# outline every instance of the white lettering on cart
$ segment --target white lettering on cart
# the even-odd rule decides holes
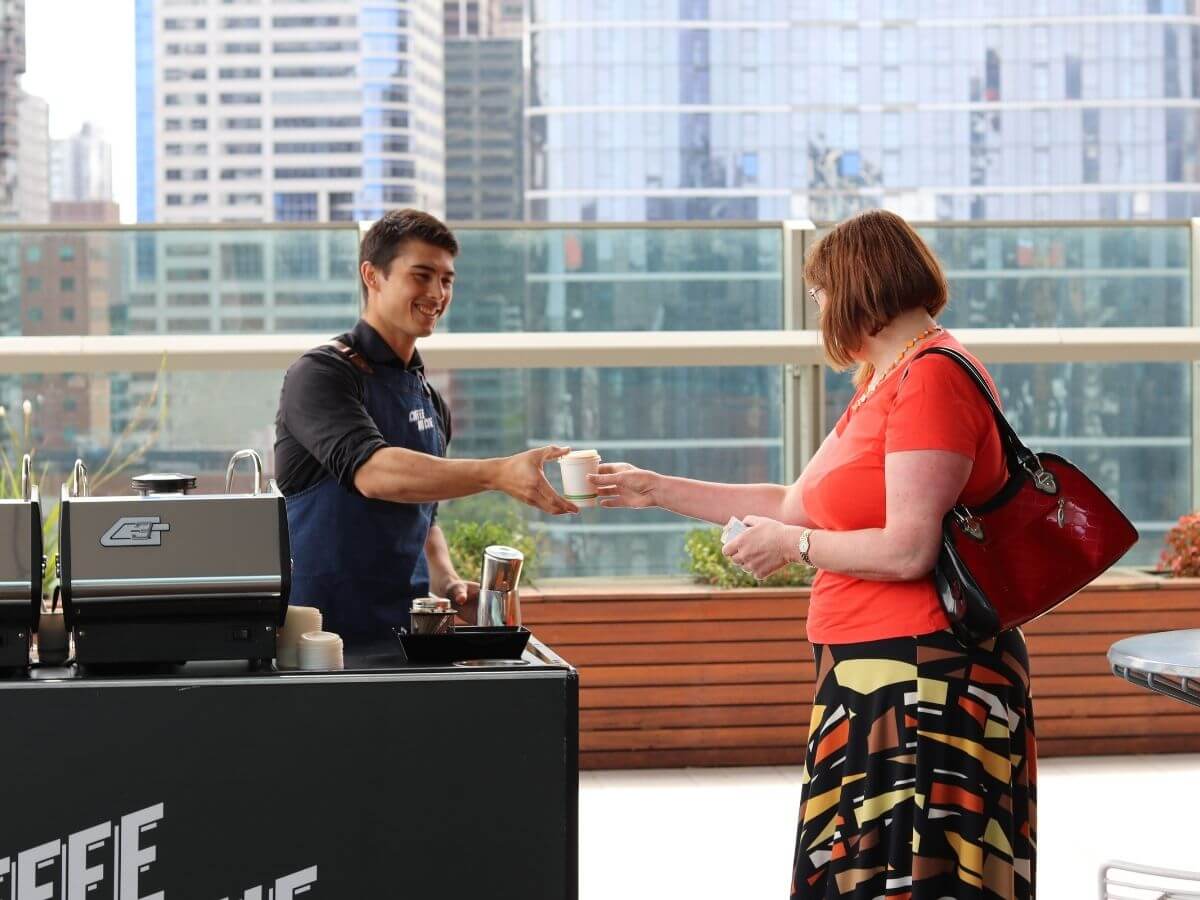
[[[165,816],[165,804],[159,803],[124,815],[119,821],[103,822],[69,835],[63,840],[54,840],[20,851],[17,855],[0,858],[0,892],[14,900],[92,900],[89,895],[108,878],[112,896],[117,900],[167,900],[165,889],[142,897],[138,881],[158,859],[158,848],[152,841],[153,833]],[[308,893],[317,882],[318,870],[316,865],[276,878],[266,896],[272,900],[295,900]],[[99,855],[101,850],[111,850],[112,867],[107,873],[104,861],[88,866],[89,854]],[[245,890],[240,900],[264,900],[263,887],[255,886]],[[61,871],[61,893],[57,893],[53,877],[45,870],[57,864]]]

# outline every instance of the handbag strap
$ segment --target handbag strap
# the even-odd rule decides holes
[[[1011,469],[1014,463],[1032,474],[1042,469],[1037,457],[1020,439],[1000,408],[987,382],[979,371],[965,355],[949,347],[935,346],[926,349],[915,355],[912,362],[929,354],[938,354],[952,359],[971,376],[974,382],[987,401],[992,411]],[[905,378],[909,374],[906,367]]]

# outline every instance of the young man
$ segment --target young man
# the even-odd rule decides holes
[[[276,421],[275,472],[286,501],[293,560],[291,603],[321,608],[325,627],[350,643],[389,638],[395,626],[407,626],[411,598],[432,593],[449,597],[463,616],[470,619],[479,584],[463,580],[454,570],[441,529],[435,524],[437,501],[497,489],[550,514],[574,513],[578,509],[555,492],[543,474],[543,464],[566,454],[567,448],[545,447],[499,459],[445,459],[451,432],[450,412],[441,396],[427,383],[416,341],[433,333],[451,303],[458,243],[451,231],[433,216],[408,208],[388,213],[369,230],[360,247],[360,273],[365,304],[362,317],[351,331],[302,355],[285,374]]]

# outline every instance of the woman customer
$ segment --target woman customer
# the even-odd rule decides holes
[[[936,259],[915,232],[892,212],[871,211],[842,222],[815,245],[804,266],[829,360],[838,368],[857,366],[855,396],[798,480],[789,486],[712,484],[658,474],[623,463],[605,464],[593,479],[605,507],[659,507],[719,524],[736,515],[749,527],[723,548],[732,561],[760,579],[793,562],[817,568],[806,625],[817,668],[791,892],[792,898],[1004,898],[1034,898],[1036,754],[1027,651],[1022,634],[1015,630],[968,649],[954,641],[930,576],[938,554],[943,515],[957,502],[976,504],[996,494],[1007,478],[1001,443],[989,407],[970,377],[952,360],[936,354],[914,358],[929,347],[964,348],[936,319],[947,303],[946,280]]]

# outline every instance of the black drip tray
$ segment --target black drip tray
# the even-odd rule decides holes
[[[502,660],[516,660],[521,658],[532,632],[522,626],[462,626],[449,633],[442,634],[420,635],[397,631],[397,636],[404,656],[409,663],[450,663],[464,661],[493,659]]]

